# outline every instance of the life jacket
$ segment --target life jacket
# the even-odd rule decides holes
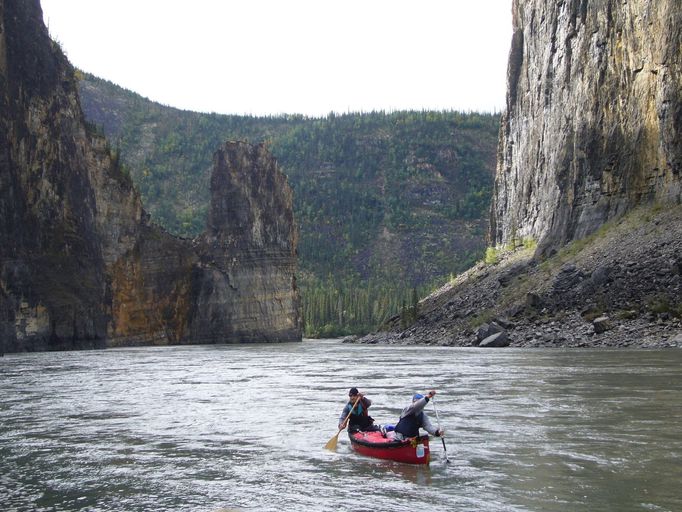
[[[419,435],[419,429],[422,424],[423,412],[421,412],[416,415],[410,414],[401,418],[395,428],[395,431],[400,433],[405,437],[415,437]]]
[[[360,429],[365,428],[373,423],[373,419],[368,415],[368,410],[363,404],[361,399],[356,406],[350,415],[349,420],[349,427],[358,426]]]

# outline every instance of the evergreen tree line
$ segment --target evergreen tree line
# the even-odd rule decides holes
[[[400,315],[402,326],[408,326],[415,322],[418,314],[418,303],[419,291],[415,288],[411,288],[388,286],[385,281],[362,283],[351,281],[340,282],[330,277],[324,281],[316,280],[307,284],[303,304],[304,335],[308,338],[325,338],[372,332],[394,316]],[[425,294],[426,289],[422,289],[420,293]]]

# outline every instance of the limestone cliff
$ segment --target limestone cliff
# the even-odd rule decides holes
[[[301,340],[297,290],[295,285],[296,243],[290,187],[265,149],[241,145],[239,160],[225,168],[217,166],[210,230],[199,242],[178,239],[149,223],[137,192],[105,140],[87,127],[81,111],[73,69],[46,31],[38,0],[0,0],[0,350],[10,351],[92,347],[130,344]],[[230,179],[219,178],[226,168]]]
[[[191,282],[194,265],[199,261],[189,241],[173,237],[156,226],[142,226],[133,247],[108,267],[111,283],[111,320],[108,326],[107,345],[112,346],[151,344],[165,345],[191,342],[188,335],[188,327],[190,320]],[[225,338],[221,342],[231,341]]]
[[[96,195],[90,180],[89,162],[97,162],[97,167],[106,165],[108,155],[91,151],[79,105],[76,85],[71,67],[47,34],[38,1],[2,0],[0,4],[0,285],[3,316],[3,341],[6,350],[54,348],[103,345],[106,331],[105,276],[101,245],[97,227]]]
[[[293,196],[285,176],[263,144],[256,146],[237,142],[228,142],[215,153],[211,185],[211,202],[207,232],[196,243],[203,263],[195,270],[193,284],[194,289],[191,339],[213,343],[229,332],[231,338],[241,341],[292,341],[300,338],[301,327],[299,318],[300,302],[294,276],[297,238],[293,215]]]
[[[155,226],[144,227],[131,250],[113,263],[110,274],[112,278],[112,319],[109,330],[110,345],[189,343],[259,342],[301,341],[300,301],[294,275],[296,270],[296,232],[293,216],[293,195],[285,177],[264,145],[254,146],[244,143],[228,142],[215,153],[211,185],[211,205],[207,231],[192,242],[174,237]]]
[[[682,3],[678,0],[513,0],[514,32],[508,70],[507,110],[502,122],[495,190],[491,214],[491,237],[494,244],[527,237],[540,241],[541,249],[555,248],[593,232],[606,221],[627,211],[639,204],[654,201],[680,201],[682,192]]]

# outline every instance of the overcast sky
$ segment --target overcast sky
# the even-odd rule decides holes
[[[506,66],[511,37],[511,0],[192,0],[41,0],[46,26],[75,66],[164,104],[194,111],[260,115],[290,113],[323,116],[331,112],[412,109],[451,109],[467,111],[500,111],[504,109]]]

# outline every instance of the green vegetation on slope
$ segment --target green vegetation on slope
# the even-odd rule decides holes
[[[163,106],[90,75],[81,75],[81,99],[88,121],[100,127],[119,150],[154,220],[175,234],[191,237],[203,231],[208,204],[209,182],[213,152],[228,138],[268,143],[294,189],[294,211],[300,230],[300,284],[308,335],[366,332],[400,310],[403,301],[410,301],[413,287],[421,293],[449,275],[459,273],[483,256],[499,123],[498,115],[421,111],[333,115],[321,119],[302,116],[252,117],[194,113]]]

